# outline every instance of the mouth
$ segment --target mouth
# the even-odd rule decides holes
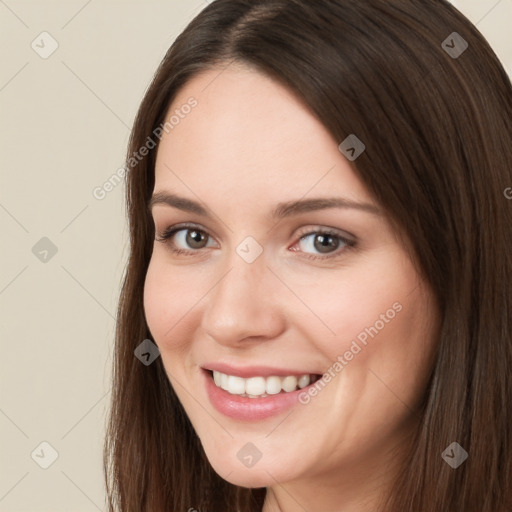
[[[218,364],[211,364],[217,369],[202,368],[202,375],[207,396],[213,407],[220,413],[237,421],[252,422],[265,420],[271,418],[303,403],[300,399],[301,394],[306,393],[322,376],[318,374],[302,373],[292,373],[288,375],[286,370],[280,371],[262,367],[256,367],[242,370]],[[231,375],[236,372],[240,375]]]
[[[246,378],[234,375],[223,373],[219,371],[205,369],[205,370],[218,388],[222,389],[231,395],[253,399],[260,399],[265,398],[279,394],[291,393],[304,388],[314,383],[322,377],[318,374],[311,374],[305,373],[297,375],[293,374],[282,376],[274,375],[266,376],[257,375]]]

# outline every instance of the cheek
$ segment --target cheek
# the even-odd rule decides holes
[[[392,429],[417,406],[426,388],[436,344],[434,324],[430,321],[435,313],[432,297],[424,286],[414,288],[404,286],[376,294],[378,298],[366,305],[365,314],[356,321],[350,319],[350,315],[345,316],[346,335],[342,336],[336,347],[337,353],[329,355],[331,360],[338,360],[338,384],[333,402],[341,408],[348,404],[355,410],[360,411],[368,423],[386,421]]]
[[[360,267],[357,272],[347,270],[345,278],[340,278],[338,287],[331,281],[323,286],[318,282],[314,292],[309,295],[311,309],[320,312],[319,316],[332,332],[322,336],[315,335],[311,338],[330,363],[331,374],[339,375],[342,371],[351,383],[351,392],[362,395],[368,391],[368,386],[384,387],[375,376],[371,379],[372,372],[399,391],[404,390],[404,383],[408,384],[407,399],[414,401],[425,383],[435,345],[435,326],[430,320],[435,318],[437,313],[431,293],[426,283],[422,282],[409,260],[400,252],[390,251]]]
[[[187,340],[187,328],[194,313],[194,306],[206,292],[207,285],[191,272],[173,268],[166,262],[164,257],[157,253],[151,259],[146,276],[144,288],[144,311],[148,326],[155,342],[163,352],[171,350],[179,350],[183,344],[182,340]]]
[[[412,292],[418,284],[417,274],[406,260],[401,258],[401,252],[384,250],[370,259],[361,258],[354,267],[349,267],[335,275],[325,275],[325,279],[321,276],[310,289],[302,288],[302,292],[311,308],[329,329],[330,333],[324,328],[325,336],[311,338],[317,340],[320,346],[324,346],[330,360],[352,348],[354,340],[361,348],[369,347],[371,341],[383,338],[385,332],[387,337],[398,340],[401,327],[409,324],[413,318],[412,309],[416,307],[412,302],[413,296]],[[354,351],[359,351],[355,346]]]

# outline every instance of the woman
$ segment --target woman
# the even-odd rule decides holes
[[[127,198],[132,246],[119,306],[111,416],[105,447],[105,466],[110,510],[131,511],[428,511],[503,512],[512,510],[512,297],[512,204],[505,194],[512,184],[512,86],[489,44],[469,21],[444,0],[314,0],[217,0],[201,12],[175,41],[159,67],[137,115],[127,155]]]

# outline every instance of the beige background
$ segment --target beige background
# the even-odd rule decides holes
[[[0,39],[2,54],[0,74],[0,156],[1,162],[0,223],[2,230],[0,305],[2,309],[0,423],[0,512],[88,511],[105,510],[101,452],[110,386],[110,372],[116,304],[126,253],[127,231],[124,216],[122,183],[99,200],[92,194],[122,166],[131,125],[143,94],[156,67],[178,33],[206,4],[205,0],[115,1],[110,0],[50,1],[0,0]],[[453,3],[472,20],[485,35],[511,75],[512,69],[512,40],[506,23],[512,21],[512,0],[458,0]],[[52,38],[59,44],[57,50],[46,59],[40,56],[51,49]],[[54,256],[45,244],[44,236],[58,249]],[[59,455],[46,470],[39,466],[52,462],[52,448]]]

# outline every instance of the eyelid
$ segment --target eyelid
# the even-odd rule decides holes
[[[305,259],[321,262],[325,262],[328,260],[336,260],[341,258],[349,251],[354,250],[357,246],[357,238],[353,235],[336,228],[327,227],[321,226],[311,228],[307,228],[304,233],[298,235],[298,240],[291,246],[293,247],[298,246],[302,240],[314,235],[328,235],[336,237],[345,246],[337,247],[334,251],[322,254],[314,254],[302,251],[303,255],[301,257]],[[291,249],[295,252],[300,252],[297,250]]]
[[[357,237],[347,231],[334,227],[323,225],[313,225],[310,227],[301,228],[296,236],[300,239],[305,236],[316,233],[320,231],[325,233],[326,232],[337,235],[341,238],[353,243],[357,242]],[[174,224],[164,229],[162,233],[164,235],[172,230],[175,232],[179,230],[188,228],[197,230],[203,232],[209,236],[212,236],[206,228],[192,222],[184,222],[182,223]]]
[[[300,239],[307,235],[314,234],[319,232],[331,234],[338,236],[342,239],[347,240],[347,242],[356,243],[357,237],[350,233],[341,229],[323,225],[313,225],[313,227],[304,228],[302,234],[299,230],[299,234],[296,236]]]
[[[208,230],[204,228],[197,224],[189,222],[184,222],[182,223],[174,224],[169,226],[162,231],[160,235],[156,234],[156,240],[162,242],[168,242],[170,238],[180,231],[185,230],[196,230],[201,232],[211,239],[216,238],[210,234]],[[192,252],[197,252],[198,250],[188,249]]]
[[[338,257],[347,250],[352,249],[357,245],[357,237],[349,233],[338,228],[320,225],[312,226],[304,228],[295,236],[296,239],[292,245],[293,247],[300,243],[301,240],[315,234],[332,235],[338,238],[341,242],[345,244],[344,248],[337,248],[333,251],[322,256],[304,252],[304,258],[315,260],[325,260]],[[177,233],[183,230],[190,230],[194,229],[204,234],[210,239],[215,239],[208,230],[195,223],[188,222],[184,222],[169,226],[159,235],[156,236],[155,240],[163,243],[167,243],[171,244],[171,238]],[[199,249],[192,249],[172,248],[171,251],[177,254],[182,254],[196,256],[206,247]]]

